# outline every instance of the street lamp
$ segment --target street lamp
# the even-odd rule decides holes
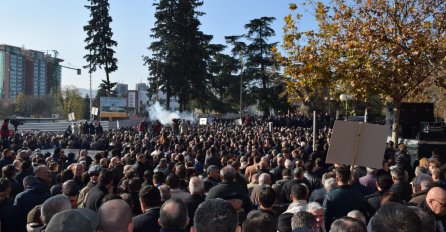
[[[341,102],[345,102],[345,115],[347,118],[348,114],[348,103],[349,95],[345,93],[344,93],[340,95],[340,100]]]

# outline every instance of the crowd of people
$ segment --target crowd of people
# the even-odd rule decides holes
[[[431,157],[413,161],[404,144],[388,143],[383,158],[382,169],[325,163],[332,131],[328,126],[321,127],[313,139],[311,118],[297,113],[260,120],[252,117],[242,125],[227,121],[214,120],[212,124],[202,125],[180,121],[172,126],[154,123],[152,127],[145,121],[133,128],[123,128],[116,130],[68,130],[64,132],[12,132],[2,143],[0,190],[0,215],[1,231],[132,231],[139,232],[148,231],[245,232],[338,231],[446,231],[446,172],[438,150],[434,150]],[[326,118],[320,116],[318,125],[328,125]],[[274,127],[270,128],[267,122],[273,122]],[[95,154],[89,155],[89,150],[94,150]],[[41,152],[48,148],[53,152]]]

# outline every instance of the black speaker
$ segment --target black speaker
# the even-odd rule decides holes
[[[433,103],[401,103],[400,121],[401,129],[401,136],[404,138],[415,138],[420,130],[420,122],[434,122],[434,107]]]

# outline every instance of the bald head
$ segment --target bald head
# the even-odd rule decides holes
[[[434,214],[438,216],[445,216],[446,214],[446,191],[443,189],[439,187],[435,187],[431,189],[430,189],[426,197],[426,202]]]
[[[117,157],[113,157],[110,162],[111,166],[115,166],[116,165],[119,163],[120,163],[120,159]]]
[[[132,221],[132,212],[130,206],[124,201],[120,199],[115,199],[104,202],[101,206],[98,211],[100,218],[101,224],[100,222],[99,231],[105,232],[112,231],[120,232],[124,232],[128,231],[129,226]]]

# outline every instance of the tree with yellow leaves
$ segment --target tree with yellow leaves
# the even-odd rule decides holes
[[[318,26],[318,31],[301,31],[298,27],[302,15],[296,13],[297,5],[291,3],[290,8],[292,13],[285,18],[284,37],[282,46],[286,54],[280,54],[277,48],[274,51],[276,59],[284,66],[284,78],[291,96],[303,99],[318,95],[322,89],[333,93],[346,91],[357,99],[363,99],[372,94],[376,94],[385,99],[391,99],[395,107],[395,118],[392,131],[392,139],[396,142],[398,138],[400,103],[416,96],[428,86],[436,85],[442,88],[446,87],[444,71],[446,48],[446,1],[434,0],[361,0],[351,1],[335,0],[328,5],[318,2],[309,2],[314,6],[316,19]]]

